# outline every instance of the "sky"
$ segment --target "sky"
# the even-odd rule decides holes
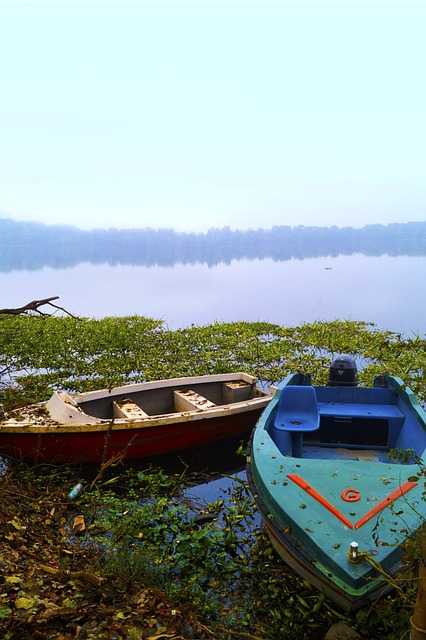
[[[240,228],[285,224],[361,226],[369,224],[426,220],[426,88],[424,67],[426,58],[426,2],[422,0],[250,0],[169,0],[0,0],[0,217],[75,225],[81,227],[172,227],[191,231],[224,226]]]

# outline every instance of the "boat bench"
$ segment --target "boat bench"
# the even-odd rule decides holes
[[[217,405],[192,389],[179,391],[175,390],[173,393],[174,397],[175,410],[179,412],[186,411],[191,411],[200,410],[204,411],[213,408]]]
[[[237,380],[235,381],[223,383],[223,404],[229,404],[246,401],[250,399],[252,394],[252,390],[255,385],[248,383],[244,381]]]
[[[120,401],[113,401],[113,416],[116,418],[122,418],[135,420],[140,419],[144,419],[149,417],[149,415],[141,409],[142,408],[130,400],[122,400]]]
[[[305,438],[313,442],[312,432],[317,431],[319,436],[314,436],[314,440],[318,440],[322,446],[345,446],[359,448],[375,448],[385,450],[395,446],[405,419],[404,415],[395,404],[381,403],[318,402],[314,388],[310,386],[289,386],[281,390],[277,411],[272,429],[273,439],[281,451],[292,452],[293,457],[301,457],[303,453],[303,445]]]
[[[340,417],[358,417],[368,419],[395,419],[404,420],[404,416],[397,406],[392,404],[348,403],[319,402],[318,407],[320,415]]]
[[[404,423],[405,417],[396,404],[380,403],[331,403],[318,403],[320,417],[326,420],[334,419],[334,423],[343,422],[357,422],[360,429],[368,428],[369,432],[374,432],[374,424],[376,421],[377,431],[382,432],[380,438],[383,438],[380,444],[380,448],[390,448],[394,447]],[[361,423],[365,420],[365,425]]]

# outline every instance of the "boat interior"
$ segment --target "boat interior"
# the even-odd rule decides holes
[[[411,464],[418,458],[422,456],[426,448],[426,432],[409,403],[405,400],[403,395],[390,388],[377,386],[373,387],[341,386],[315,387],[310,385],[308,380],[301,378],[298,384],[291,384],[282,388],[276,408],[268,425],[268,432],[283,455],[304,458],[368,460],[374,462],[393,462]],[[395,451],[401,452],[399,456],[395,456]]]
[[[132,391],[126,390],[97,398],[78,401],[78,406],[85,414],[102,419],[122,418],[133,419],[141,419],[154,416],[190,411],[205,411],[216,406],[232,404],[270,395],[257,388],[255,382],[234,379],[226,381],[209,381],[153,387]]]

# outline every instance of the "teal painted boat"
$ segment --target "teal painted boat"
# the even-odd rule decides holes
[[[372,387],[358,387],[355,362],[347,356],[341,356],[332,363],[328,386],[313,387],[308,376],[293,373],[278,385],[276,394],[262,414],[253,433],[248,461],[248,478],[267,531],[276,550],[291,567],[346,610],[355,609],[382,595],[395,585],[394,577],[403,565],[403,543],[425,522],[426,512],[422,466],[426,461],[426,414],[413,393],[398,377],[377,376]]]

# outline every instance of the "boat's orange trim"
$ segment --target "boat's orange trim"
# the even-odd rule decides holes
[[[408,481],[400,486],[395,490],[388,495],[384,500],[380,502],[376,505],[361,518],[357,521],[354,527],[355,529],[359,529],[365,524],[372,518],[396,500],[405,494],[417,485],[417,483]]]
[[[312,497],[316,500],[324,507],[344,524],[349,528],[353,528],[354,526],[340,511],[329,502],[307,482],[301,477],[296,474],[289,473],[287,477],[305,491]]]
[[[359,490],[352,488],[347,488],[341,492],[340,496],[344,501],[349,502],[356,502],[360,500],[361,494]]]

